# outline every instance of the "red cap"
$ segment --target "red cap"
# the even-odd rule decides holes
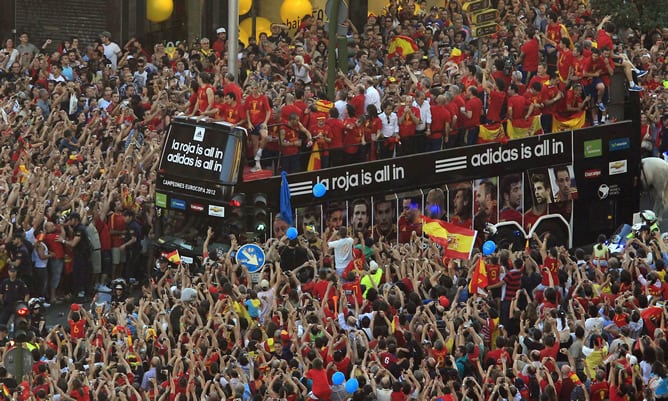
[[[80,305],[75,303],[73,303],[70,308],[73,312],[79,311],[80,307]]]
[[[439,302],[442,307],[447,308],[450,306],[450,302],[449,300],[446,296],[442,295],[439,298]]]

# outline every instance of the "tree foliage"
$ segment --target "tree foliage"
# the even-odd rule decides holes
[[[642,32],[648,32],[654,29],[659,28],[668,27],[668,0],[591,0],[591,6],[595,14],[601,17],[605,15],[612,15],[612,20],[618,28],[622,29],[627,28],[638,29]]]

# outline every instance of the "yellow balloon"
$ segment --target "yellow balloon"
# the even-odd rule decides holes
[[[284,0],[280,8],[280,13],[282,22],[287,25],[290,26],[296,25],[298,28],[298,23],[295,24],[296,21],[300,21],[306,15],[311,15],[313,11],[313,7],[310,0]]]
[[[238,7],[239,15],[243,15],[246,14],[250,11],[252,4],[252,0],[239,0]]]
[[[147,18],[149,21],[157,23],[165,21],[170,18],[174,7],[173,0],[147,0]]]
[[[240,27],[239,28],[239,40],[245,45],[243,46],[248,46],[249,39],[250,35],[246,30]]]
[[[251,34],[252,30],[252,17],[249,17],[240,22],[239,26],[240,32],[239,36],[241,41],[246,45],[248,45],[248,38]],[[262,33],[266,33],[267,35],[271,35],[271,21],[266,18],[262,17],[256,17],[256,41],[259,41],[259,35]],[[243,31],[245,34],[241,35]]]

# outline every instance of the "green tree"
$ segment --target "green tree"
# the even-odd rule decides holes
[[[600,17],[607,15],[612,15],[612,20],[619,29],[629,28],[638,29],[645,33],[657,28],[661,28],[666,26],[668,22],[668,0],[591,0],[591,6],[595,14]]]

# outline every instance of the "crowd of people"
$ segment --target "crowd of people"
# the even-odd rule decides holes
[[[322,21],[306,16],[295,33],[278,23],[239,52],[238,77],[227,71],[227,29],[219,27],[214,38],[170,49],[133,38],[121,46],[105,31],[97,43],[83,44],[76,37],[63,43],[31,44],[27,32],[6,40],[0,53],[0,292],[0,355],[14,347],[16,308],[24,302],[30,309],[31,330],[27,344],[35,362],[22,377],[13,377],[0,365],[4,397],[23,400],[324,400],[463,400],[592,401],[651,400],[668,396],[665,279],[668,245],[658,226],[642,228],[621,252],[610,252],[603,237],[591,253],[554,246],[549,237],[534,237],[525,249],[502,248],[484,255],[476,250],[468,260],[444,258],[441,247],[421,235],[418,222],[396,242],[385,234],[397,226],[386,218],[373,236],[331,216],[324,234],[305,224],[299,238],[288,239],[283,226],[264,244],[267,262],[257,282],[234,259],[238,239],[228,237],[229,251],[208,249],[217,236],[215,227],[207,232],[200,269],[152,255],[158,218],[153,189],[162,140],[173,116],[180,114],[224,120],[248,128],[253,169],[296,172],[306,169],[313,154],[319,155],[321,168],[549,132],[566,124],[600,124],[607,121],[608,90],[615,67],[625,72],[627,89],[642,97],[642,154],[653,156],[668,150],[664,30],[641,32],[619,28],[584,2],[498,1],[499,30],[491,36],[475,37],[470,16],[456,0],[441,8],[394,1],[360,28],[347,21],[349,60],[340,60],[335,100],[327,102],[325,67],[329,49]],[[65,326],[46,321],[44,309],[57,302],[71,305]],[[485,285],[468,286],[484,269]],[[106,304],[96,292],[111,294]]]

